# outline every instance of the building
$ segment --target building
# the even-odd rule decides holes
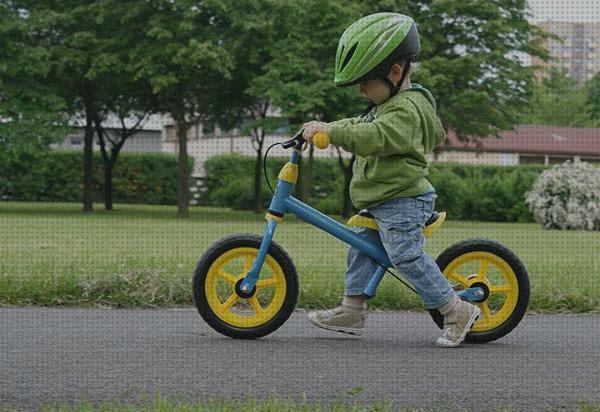
[[[531,61],[532,65],[538,65],[544,68],[552,67],[565,69],[570,75],[579,84],[583,83],[588,80],[596,73],[600,71],[600,23],[594,22],[545,22],[538,25],[542,30],[552,33],[561,38],[563,42],[553,39],[546,39],[545,46],[549,51],[551,61],[544,62],[534,56]]]
[[[534,163],[549,165],[570,160],[600,163],[600,128],[576,128],[530,125],[520,125],[513,131],[500,132],[500,138],[490,137],[471,141],[467,143],[459,141],[454,132],[450,131],[446,140],[436,155],[429,155],[430,161],[441,162],[453,162],[471,164],[513,165]],[[246,136],[225,135],[218,137],[206,137],[190,141],[187,151],[196,158],[195,177],[201,177],[205,174],[202,166],[206,159],[216,155],[235,153],[250,156],[256,155],[251,139]],[[338,153],[335,147],[331,146],[325,150],[314,150],[314,156],[321,158],[338,158]],[[287,135],[266,136],[263,151],[271,144],[288,139]],[[287,156],[290,152],[275,145],[268,156]],[[344,157],[349,158],[350,154],[342,151]]]
[[[491,164],[508,165],[534,163],[549,165],[563,162],[567,160],[580,161],[586,161],[594,163],[600,163],[600,128],[576,128],[534,125],[520,125],[513,131],[500,132],[500,138],[490,137],[466,143],[459,141],[454,133],[450,132],[437,157],[436,161],[482,164]]]
[[[123,151],[138,152],[161,152],[163,143],[163,127],[164,121],[162,115],[151,115],[140,124],[140,130],[132,136],[127,139],[122,149]],[[53,145],[52,148],[65,149],[82,149],[84,144],[85,124],[85,119],[76,117],[69,122],[75,128],[74,132],[68,135],[61,143]],[[122,126],[119,117],[115,115],[109,115],[102,124],[108,132],[116,135],[120,130]],[[131,128],[137,123],[137,119],[131,117],[124,120],[126,127]],[[94,148],[98,150],[100,149],[97,136],[94,134]]]
[[[435,155],[429,155],[430,161],[481,164],[510,165],[533,163],[549,165],[570,160],[600,163],[600,128],[576,128],[534,125],[521,125],[510,131],[500,132],[500,138],[490,137],[460,142],[454,132],[450,131],[445,142],[441,145]],[[238,130],[224,133],[218,130],[204,130],[201,123],[188,130],[188,154],[195,158],[193,176],[200,179],[205,175],[204,166],[205,161],[212,156],[226,154],[256,155],[256,144],[247,136],[241,135]],[[140,132],[128,139],[122,150],[126,152],[154,152],[177,153],[177,141],[172,121],[163,116],[156,115],[151,117],[144,123]],[[83,145],[83,126],[77,123],[78,128],[75,133],[67,137],[59,148],[81,149]],[[290,130],[282,130],[266,137],[263,146],[263,155],[268,147],[274,143],[289,139]],[[331,145],[327,150],[314,150],[314,157],[338,159],[338,150]],[[286,157],[290,152],[275,145],[269,153],[269,157]],[[105,123],[105,127],[116,132],[120,127],[120,120],[110,117]],[[342,150],[342,155],[348,159],[351,155]],[[94,149],[99,150],[96,136]],[[130,127],[134,123],[126,123]]]

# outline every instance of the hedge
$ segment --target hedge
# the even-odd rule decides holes
[[[8,200],[78,202],[83,200],[83,155],[81,151],[68,151],[50,151],[39,157],[25,157],[9,159],[9,164],[2,164],[0,182],[0,198]],[[177,180],[178,168],[176,155],[159,153],[126,153],[121,153],[113,171],[113,201],[120,203],[177,204]],[[104,170],[101,154],[95,151],[93,161],[93,181],[94,201],[100,202],[104,200]],[[193,170],[193,158],[189,157],[190,170]]]
[[[445,210],[453,219],[508,222],[533,222],[533,218],[524,201],[525,192],[530,190],[538,176],[546,167],[542,165],[497,166],[493,165],[474,165],[447,163],[431,163],[429,178],[438,193],[436,204],[436,210]],[[206,171],[204,196],[200,199],[201,204],[236,209],[253,209],[254,166],[255,158],[249,156],[233,155],[220,155],[209,158],[204,165]],[[332,214],[339,214],[343,204],[343,174],[336,159],[324,159],[314,158],[313,182],[310,189],[311,197],[308,203],[325,213]],[[272,186],[276,183],[277,173],[287,158],[268,158],[268,168]],[[262,196],[263,207],[267,207],[271,197],[271,193],[263,179]]]

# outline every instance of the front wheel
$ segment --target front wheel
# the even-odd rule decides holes
[[[497,242],[485,239],[473,239],[459,242],[451,246],[442,252],[436,260],[437,265],[456,291],[462,290],[472,287],[481,287],[484,291],[484,295],[478,302],[472,302],[480,307],[482,314],[465,338],[466,342],[477,343],[483,343],[495,340],[504,336],[514,329],[522,319],[526,312],[529,300],[530,289],[528,275],[524,265],[514,253],[504,246]],[[439,328],[443,328],[443,317],[437,309],[428,311]]]
[[[262,237],[252,234],[237,234],[225,237],[214,244],[201,258],[196,267],[193,282],[194,301],[201,316],[211,327],[221,334],[234,338],[250,339],[259,338],[274,332],[289,318],[295,307],[298,295],[298,282],[296,270],[291,259],[284,249],[272,242],[254,290],[247,294],[239,290],[239,285],[252,266],[261,245]]]

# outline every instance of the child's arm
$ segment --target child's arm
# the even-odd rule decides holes
[[[341,127],[345,126],[358,124],[363,122],[363,120],[359,117],[352,117],[350,118],[346,118],[338,120],[331,122],[328,123],[329,126],[341,126]]]
[[[420,126],[420,119],[416,112],[411,105],[406,105],[389,107],[382,111],[376,119],[370,123],[356,122],[358,123],[348,122],[341,123],[335,122],[329,123],[331,143],[341,146],[347,151],[362,157],[373,156],[383,156],[408,152],[413,147],[415,135]]]

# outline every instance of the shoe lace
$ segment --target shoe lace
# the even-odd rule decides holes
[[[447,338],[452,336],[452,334],[453,330],[456,325],[456,322],[451,322],[447,323],[444,323],[442,333],[443,336]]]

